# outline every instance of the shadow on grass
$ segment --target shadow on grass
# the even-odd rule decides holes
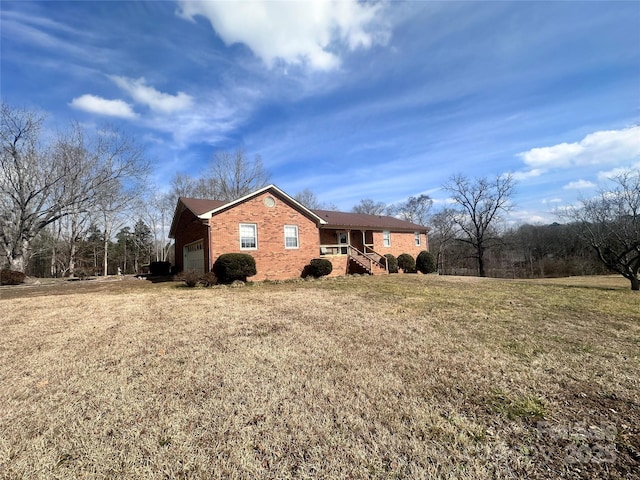
[[[161,283],[174,282],[174,276],[170,275],[142,275],[138,277],[151,282],[152,283]]]

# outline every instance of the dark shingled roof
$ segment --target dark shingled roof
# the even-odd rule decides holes
[[[342,212],[323,210],[313,210],[313,212],[328,223],[323,227],[365,227],[373,229],[385,229],[397,231],[399,230],[414,231],[425,231],[426,227],[393,217],[389,216]]]
[[[184,197],[180,197],[180,199],[185,206],[193,213],[197,216],[205,213],[215,209],[229,202],[217,200],[202,199],[188,198]]]

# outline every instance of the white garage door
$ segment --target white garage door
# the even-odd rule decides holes
[[[187,245],[183,248],[184,252],[184,271],[195,271],[199,273],[204,273],[204,257],[203,240],[200,240]]]

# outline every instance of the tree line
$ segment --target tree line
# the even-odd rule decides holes
[[[269,184],[271,175],[265,170],[260,156],[249,158],[244,151],[217,152],[204,172],[197,177],[175,173],[168,192],[162,193],[149,182],[150,165],[134,139],[109,126],[101,127],[89,133],[76,123],[49,139],[42,134],[44,117],[33,111],[12,108],[3,103],[0,133],[1,150],[0,161],[0,266],[38,276],[70,276],[137,272],[151,261],[173,261],[173,253],[167,234],[179,196],[223,200],[234,200]],[[351,209],[357,213],[395,216],[430,229],[430,244],[440,273],[487,276],[536,277],[617,272],[630,281],[632,289],[639,290],[638,273],[640,266],[640,171],[630,170],[619,175],[595,197],[579,200],[578,204],[557,214],[564,224],[507,226],[504,219],[512,209],[516,183],[510,174],[476,178],[454,173],[442,187],[450,196],[451,204],[433,213],[433,199],[424,194],[409,197],[406,201],[388,205],[371,199],[363,199]],[[306,189],[293,196],[297,201],[311,209],[336,210],[335,205],[320,202],[313,191]]]
[[[558,219],[566,222],[547,225],[522,225],[509,227],[505,222],[505,216],[514,209],[513,198],[517,184],[511,174],[488,177],[470,178],[462,174],[455,174],[441,187],[450,194],[451,205],[431,214],[432,203],[427,196],[411,197],[406,203],[399,206],[387,206],[369,199],[361,201],[353,211],[377,214],[384,213],[393,214],[430,228],[430,250],[436,257],[437,269],[442,274],[455,274],[521,278],[618,273],[628,280],[633,291],[640,291],[640,170],[629,169],[618,174],[593,197],[578,199],[578,203],[556,212]]]

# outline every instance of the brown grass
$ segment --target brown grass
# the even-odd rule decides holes
[[[0,292],[0,478],[399,478],[485,479],[506,478],[637,478],[640,465],[640,295],[629,291],[624,279],[598,278],[537,282],[410,275],[339,278],[320,281],[188,289],[172,283],[153,285],[143,281],[87,282],[77,285],[4,287]]]

